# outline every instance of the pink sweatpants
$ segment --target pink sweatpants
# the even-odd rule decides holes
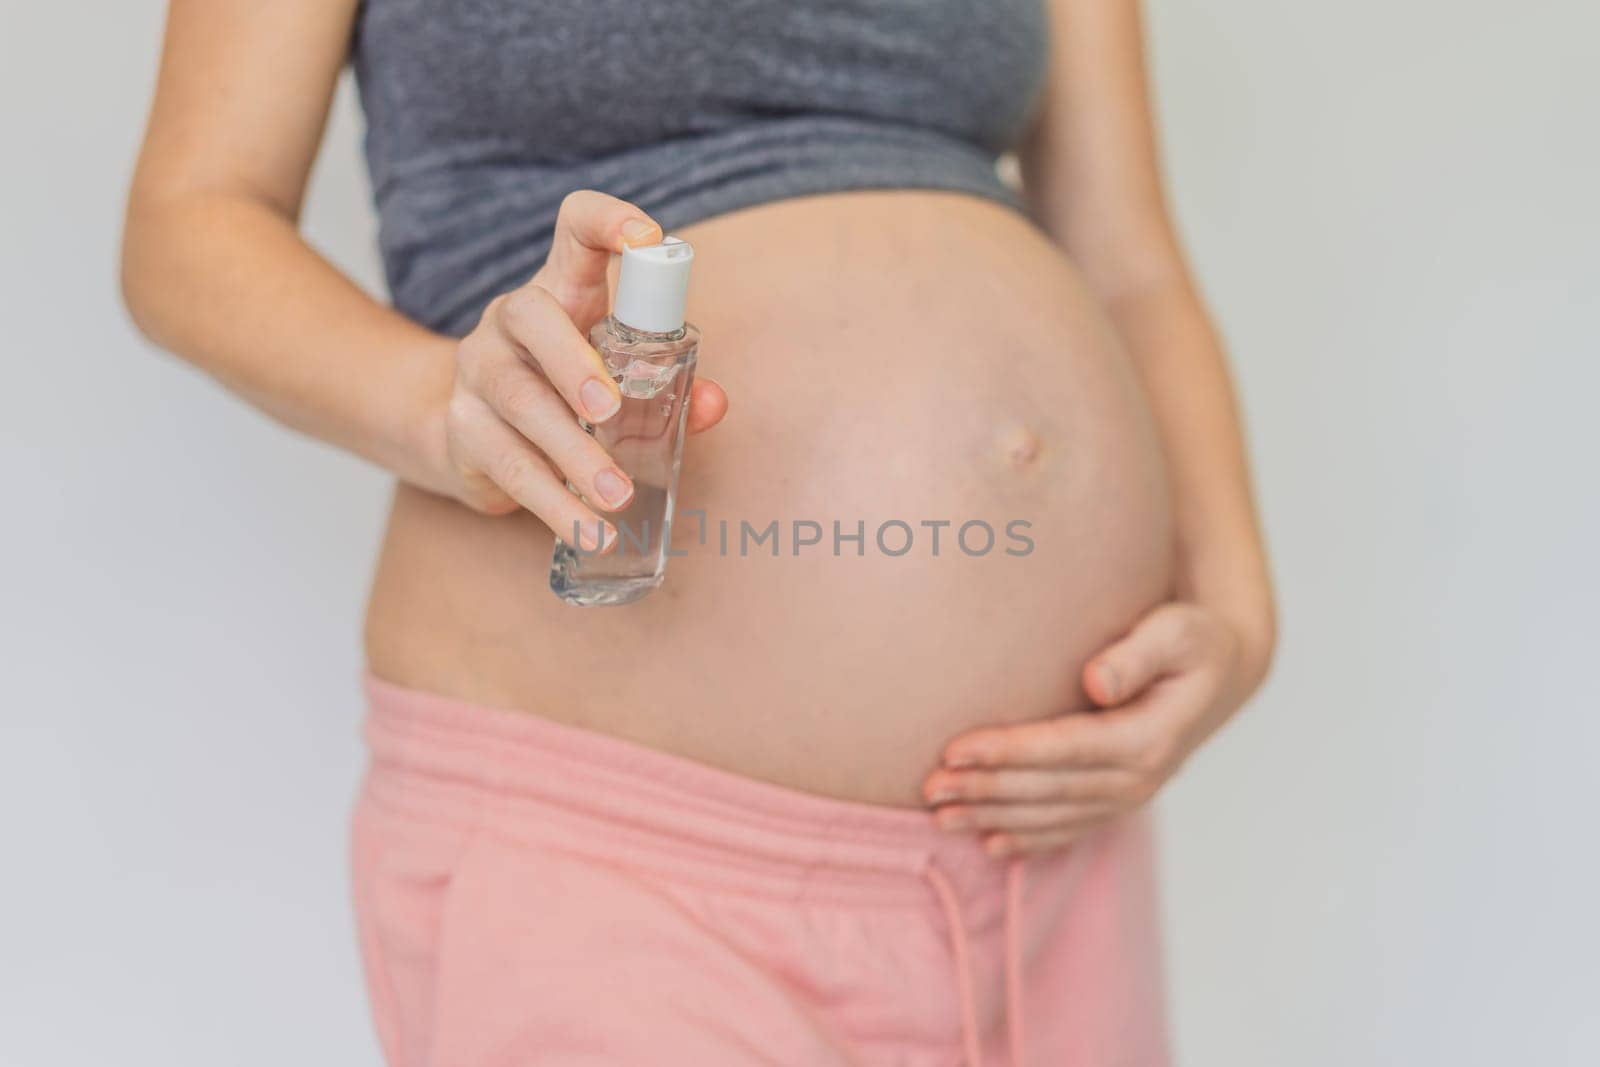
[[[474,706],[368,679],[370,764],[353,823],[354,890],[362,949],[378,1034],[391,1067],[528,1067],[532,1065],[942,1065],[1048,1064],[1069,1067],[1153,1067],[1167,1062],[1148,828],[1142,818],[1126,821],[1056,856],[1005,865],[987,857],[973,838],[938,831],[926,813],[848,803],[790,791],[533,716]]]

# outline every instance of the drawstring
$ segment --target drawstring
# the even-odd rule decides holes
[[[1014,1067],[1022,1067],[1025,1062],[1021,936],[1024,864],[1021,858],[1013,858],[1008,865],[1005,922],[1005,981],[1010,1051]]]
[[[936,866],[929,865],[924,873],[940,902],[949,930],[960,996],[966,1057],[971,1067],[982,1067],[982,1056],[967,934],[963,917],[953,888],[946,875]]]
[[[964,1048],[969,1067],[984,1067],[969,939],[963,914],[953,884],[937,865],[930,863],[922,872],[938,900],[948,927],[961,1007]],[[1012,1063],[1018,1067],[1023,1063],[1023,1026],[1021,946],[1021,920],[1023,865],[1021,859],[1013,859],[1007,869],[1004,941],[1004,974],[1008,1035]]]

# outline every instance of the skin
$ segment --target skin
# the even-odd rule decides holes
[[[262,6],[242,0],[173,0],[160,82],[129,203],[123,255],[123,293],[136,322],[153,340],[204,368],[281,421],[374,460],[409,484],[487,516],[531,515],[557,529],[583,528],[607,538],[602,514],[626,500],[627,482],[576,424],[575,412],[600,422],[616,393],[584,335],[605,308],[607,265],[624,244],[659,241],[660,228],[630,204],[583,191],[564,202],[551,258],[529,283],[493,301],[470,336],[460,342],[434,334],[369,298],[314,252],[295,231],[306,182],[350,31],[355,4],[297,0]],[[1051,73],[1046,104],[1022,156],[1028,189],[1047,230],[1073,261],[1115,327],[1153,410],[1169,477],[1177,547],[1174,599],[1155,607],[1083,666],[1081,686],[1100,711],[975,729],[952,738],[922,795],[952,831],[982,833],[996,855],[1057,848],[1148,800],[1194,750],[1236,711],[1265,675],[1274,639],[1273,603],[1224,356],[1187,270],[1165,208],[1149,115],[1137,7],[1133,0],[1054,0]],[[722,388],[702,378],[691,400],[691,431],[709,430],[729,409]],[[1019,466],[1031,463],[1039,444],[1026,432],[1010,431],[1003,450]]]
[[[1021,157],[1028,187],[1047,227],[1074,259],[1115,323],[1151,400],[1167,458],[1178,546],[1177,600],[1158,606],[1084,667],[1081,686],[1101,711],[965,734],[947,745],[942,766],[927,777],[923,791],[947,829],[980,832],[996,856],[1059,848],[1151,799],[1198,747],[1232,717],[1266,677],[1276,637],[1275,603],[1248,474],[1240,421],[1223,351],[1194,284],[1165,205],[1150,108],[1139,7],[1135,0],[1054,0],[1050,83],[1041,119]]]
[[[608,312],[608,272],[611,256],[625,245],[646,246],[660,242],[661,228],[632,205],[594,191],[578,191],[566,197],[559,214],[551,254],[530,283],[491,302],[477,326],[456,348],[454,381],[445,413],[443,436],[450,469],[458,476],[449,493],[480,513],[496,517],[525,508],[555,530],[578,530],[581,546],[591,551],[615,547],[616,531],[584,502],[585,498],[608,511],[623,508],[634,494],[630,479],[572,418],[574,412],[599,425],[619,411],[620,395],[598,352],[587,341],[587,331]],[[703,380],[693,386],[688,430],[699,433],[720,421],[727,409],[726,395],[713,381]],[[583,500],[566,489],[568,479],[579,487]]]

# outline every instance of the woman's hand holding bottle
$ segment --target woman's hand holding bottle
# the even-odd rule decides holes
[[[547,262],[528,283],[491,301],[476,328],[456,346],[454,376],[448,400],[429,432],[429,449],[442,476],[434,486],[483,514],[504,515],[525,508],[563,537],[579,529],[580,544],[587,552],[611,544],[616,534],[596,511],[613,512],[627,505],[634,487],[604,449],[578,422],[603,423],[619,410],[621,397],[608,369],[588,340],[588,329],[607,314],[609,260],[626,246],[651,246],[662,239],[661,227],[633,205],[595,191],[578,191],[563,200]],[[702,379],[694,382],[688,416],[690,434],[716,426],[727,410],[727,396],[716,383]],[[580,491],[582,499],[567,489],[568,481]]]

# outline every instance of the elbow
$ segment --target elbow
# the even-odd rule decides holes
[[[1252,694],[1259,690],[1271,673],[1277,650],[1279,634],[1279,620],[1275,600],[1269,593],[1255,609],[1234,621],[1239,640],[1238,653],[1238,672],[1245,694]]]
[[[147,339],[152,335],[150,304],[143,267],[148,237],[142,230],[136,217],[137,207],[130,205],[122,230],[119,261],[119,290],[123,306],[135,328]]]
[[[172,330],[180,326],[181,304],[174,296],[185,278],[192,277],[191,236],[203,231],[208,221],[196,213],[196,201],[188,191],[136,180],[125,207],[118,262],[119,296],[131,322],[141,335],[162,348],[171,348]]]
[[[153,278],[156,272],[150,262],[156,258],[154,246],[159,242],[159,231],[136,200],[128,206],[122,233],[119,258],[119,290],[122,302],[131,322],[141,335],[155,342],[157,333]]]
[[[1266,615],[1253,639],[1253,646],[1249,652],[1246,665],[1252,684],[1252,690],[1259,689],[1269,676],[1275,661],[1278,642],[1278,620],[1275,606],[1269,603]]]

